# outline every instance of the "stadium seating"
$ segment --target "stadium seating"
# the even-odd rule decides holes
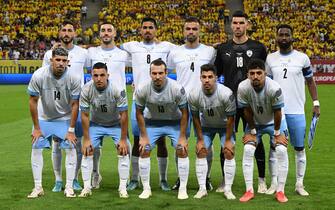
[[[321,0],[311,1],[274,0],[270,1],[262,0],[255,1],[251,0],[244,0],[244,8],[246,13],[249,14],[254,25],[253,29],[258,29],[252,33],[252,37],[264,43],[271,52],[276,51],[275,40],[275,27],[280,23],[285,23],[289,24],[294,28],[295,48],[304,51],[311,59],[333,59],[335,56],[335,47],[334,43],[335,39],[335,24],[334,20],[335,14],[335,4],[330,4],[334,1]]]
[[[58,24],[62,22],[64,18],[69,18],[78,25],[80,31],[80,8],[83,1],[75,0],[49,1],[40,0],[28,1],[4,0],[0,2],[0,28],[0,39],[1,45],[0,54],[3,59],[12,59],[16,56],[20,59],[42,59],[46,49],[50,48],[53,40],[57,39],[58,33]]]

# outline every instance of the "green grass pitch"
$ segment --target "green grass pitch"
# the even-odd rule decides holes
[[[45,196],[30,201],[26,197],[33,187],[33,181],[30,163],[31,145],[30,133],[32,125],[28,105],[28,98],[25,85],[11,86],[1,85],[0,90],[0,146],[0,209],[139,209],[259,209],[335,209],[335,182],[334,169],[335,155],[334,140],[332,136],[334,125],[335,110],[333,105],[335,101],[333,97],[335,92],[335,86],[321,84],[318,88],[321,105],[321,115],[316,134],[314,147],[310,152],[307,148],[307,172],[305,178],[305,185],[310,197],[300,197],[294,192],[295,176],[294,152],[290,146],[289,152],[290,168],[286,188],[286,192],[289,202],[285,204],[280,204],[274,200],[273,196],[257,194],[255,198],[247,203],[241,203],[237,200],[228,202],[221,193],[209,192],[209,196],[201,200],[192,199],[198,188],[195,172],[195,139],[191,136],[189,149],[190,159],[190,173],[188,187],[189,199],[182,201],[177,200],[177,191],[165,192],[161,191],[158,185],[158,170],[155,149],[152,154],[151,169],[151,183],[153,195],[149,200],[140,200],[138,196],[142,190],[130,191],[130,199],[119,199],[117,190],[118,182],[116,151],[110,138],[105,139],[101,164],[101,169],[103,181],[100,189],[94,191],[91,197],[84,199],[76,198],[67,200],[62,193],[53,193],[51,190],[54,183],[54,178],[52,170],[50,150],[44,150],[43,186],[45,191]],[[242,172],[241,160],[242,154],[241,131],[236,144],[236,157],[237,169],[233,187],[234,194],[239,198],[244,193],[245,187]],[[214,188],[221,182],[221,176],[219,158],[219,142],[216,138],[215,145],[214,158],[211,175]],[[176,176],[176,169],[174,159],[174,153],[169,141],[167,141],[169,152],[169,172],[168,176],[170,185],[174,183]],[[311,110],[312,103],[308,94],[306,110],[307,124],[308,130],[311,117]],[[254,186],[257,190],[257,170],[254,172]],[[269,150],[268,138],[264,138],[267,155]],[[271,184],[267,167],[267,185]],[[65,180],[65,172],[63,168],[63,180]],[[129,90],[129,100],[131,95]],[[63,163],[65,158],[63,154]]]

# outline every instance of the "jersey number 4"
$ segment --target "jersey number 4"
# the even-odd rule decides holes
[[[193,73],[194,71],[194,62],[192,62],[190,66],[190,69]]]

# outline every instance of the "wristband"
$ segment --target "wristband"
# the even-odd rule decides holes
[[[314,100],[313,102],[313,106],[320,106],[320,102],[318,100]]]
[[[280,130],[274,130],[274,136],[279,136],[280,134]]]
[[[257,133],[256,129],[254,128],[253,129],[252,128],[250,132],[252,135],[256,135]]]
[[[68,130],[68,132],[74,133],[75,132],[75,128],[73,127],[69,127]]]

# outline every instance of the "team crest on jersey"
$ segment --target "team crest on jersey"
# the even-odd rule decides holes
[[[247,50],[246,53],[248,57],[251,57],[253,54],[252,50]]]
[[[183,86],[180,91],[183,96],[185,94],[185,90]]]
[[[123,96],[123,99],[126,95],[126,94],[125,90],[122,90],[120,94],[122,98]]]
[[[282,95],[282,90],[280,89],[276,91],[275,96],[277,98]]]

